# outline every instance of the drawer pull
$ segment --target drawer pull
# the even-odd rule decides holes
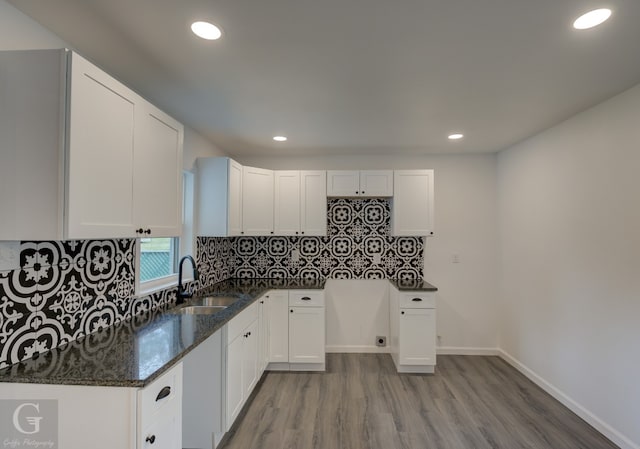
[[[410,301],[417,302],[421,302],[422,300],[422,298],[421,298],[415,297],[417,298],[414,298]]]
[[[156,402],[161,400],[165,398],[171,394],[171,387],[169,386],[165,386],[158,394],[156,398]]]
[[[148,442],[153,445],[156,439],[155,435],[150,435],[152,436],[148,436],[145,440],[145,442]]]
[[[310,301],[311,299],[310,297],[306,296],[304,297],[302,297],[301,300],[306,301]]]

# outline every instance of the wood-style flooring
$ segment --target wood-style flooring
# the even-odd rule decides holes
[[[485,449],[495,448],[514,449],[611,449],[617,447],[582,420],[498,357],[470,356],[439,356],[435,375],[397,374],[389,354],[328,354],[326,373],[302,373],[268,372],[255,394],[220,447],[224,449]]]

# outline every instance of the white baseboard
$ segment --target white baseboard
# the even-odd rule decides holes
[[[499,348],[466,347],[456,347],[439,346],[437,349],[437,355],[472,355],[493,356],[497,356],[501,353]]]
[[[361,345],[363,346],[353,345],[334,345],[330,346],[326,346],[324,350],[328,353],[390,353],[390,347],[388,346],[383,347],[371,346]]]
[[[521,362],[503,350],[498,349],[498,355],[504,360],[553,397],[588,423],[603,435],[617,445],[622,449],[640,449],[640,446],[615,429],[567,395],[539,375]]]

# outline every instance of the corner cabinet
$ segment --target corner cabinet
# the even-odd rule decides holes
[[[118,448],[141,449],[182,449],[182,366],[180,362],[144,388],[86,386],[0,383],[0,397],[22,401],[47,399],[57,401],[58,437],[58,447],[68,449],[109,449]]]
[[[327,172],[327,195],[331,197],[390,197],[394,195],[394,183],[393,185],[394,173],[392,170],[365,170],[359,171],[331,170]]]
[[[391,355],[398,372],[415,373],[433,373],[436,365],[436,319],[435,292],[412,292],[400,291],[392,286],[390,290],[390,349]]]
[[[395,170],[394,175],[394,195],[392,201],[392,236],[429,236],[434,234],[434,170]]]
[[[197,185],[196,194],[197,198],[198,224],[197,235],[209,237],[239,236],[242,232],[243,167],[239,163],[232,159],[224,157],[216,157],[214,158],[198,158],[196,163],[197,167],[196,181]]]
[[[77,54],[66,50],[0,51],[0,70],[5,81],[0,86],[3,105],[0,117],[1,127],[0,177],[5,180],[0,197],[0,208],[17,211],[12,217],[0,220],[0,240],[112,238],[144,236],[158,237],[179,235],[181,228],[183,126],[135,93]]]

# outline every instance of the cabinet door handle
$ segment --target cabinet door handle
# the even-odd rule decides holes
[[[147,439],[146,437],[145,441],[151,443],[149,444],[154,444],[154,443],[156,439],[155,435],[150,435],[152,436],[147,436]]]
[[[165,398],[171,394],[171,387],[169,386],[165,386],[165,387],[161,389],[156,398],[156,402],[161,400]]]
[[[137,234],[141,234],[145,231],[141,228],[140,228],[135,231]]]
[[[365,191],[362,191],[361,194],[365,194]]]
[[[290,313],[294,313],[294,310],[292,309],[291,308]]]
[[[354,192],[357,194],[355,195],[359,194],[359,191]]]
[[[401,311],[401,314],[404,315],[405,313],[405,311]]]
[[[143,232],[148,235],[151,234],[151,229],[147,229]]]
[[[422,298],[421,298],[415,297],[417,298],[414,298],[410,301],[417,302],[421,302],[422,300]]]
[[[264,301],[262,300],[261,299],[260,304],[264,304]]]
[[[310,301],[311,299],[310,297],[306,296],[304,297],[302,297],[301,300],[306,301]]]

